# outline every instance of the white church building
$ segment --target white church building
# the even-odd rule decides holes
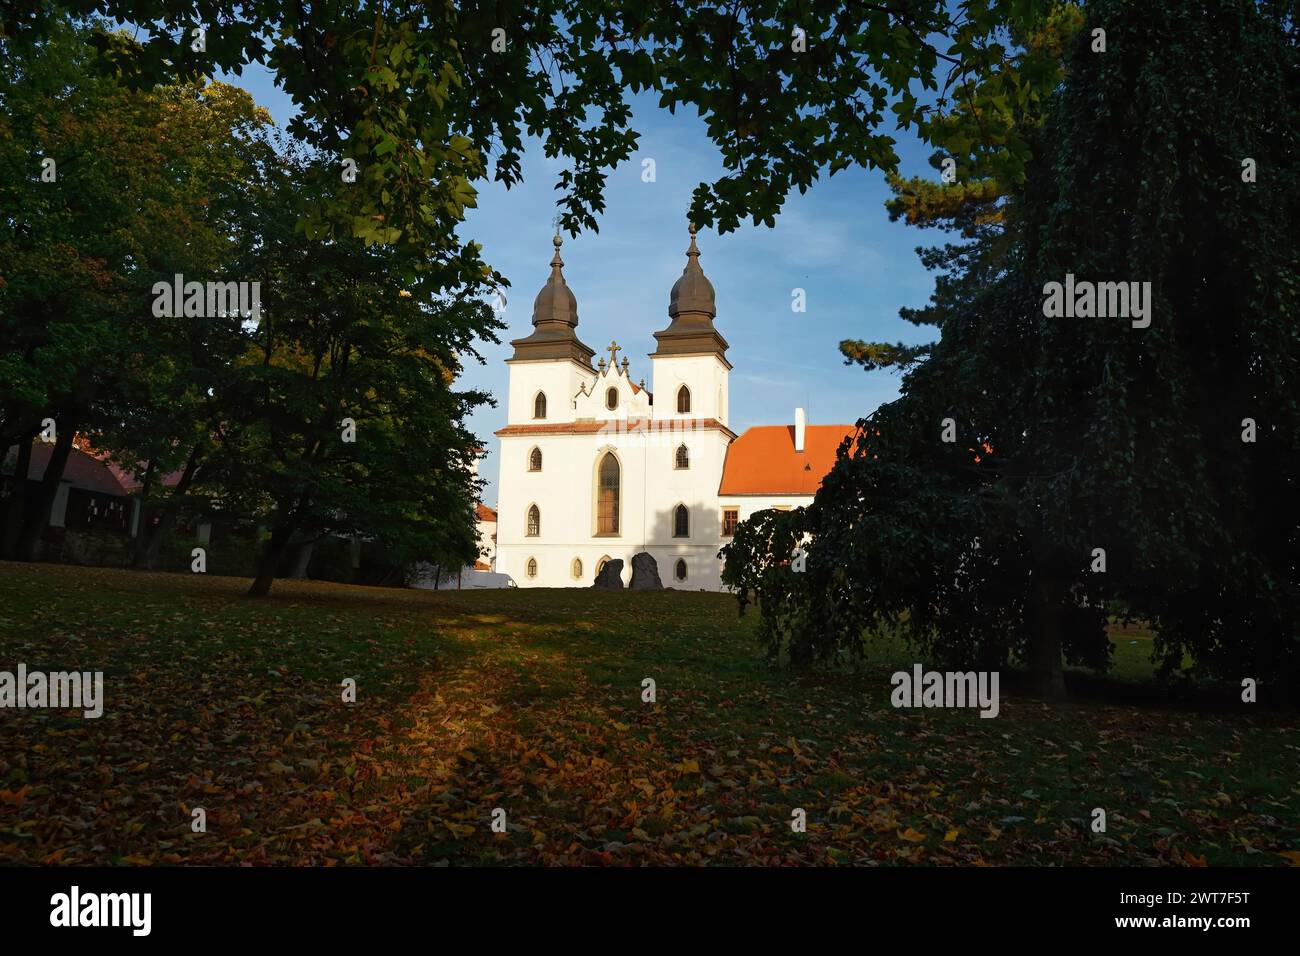
[[[588,587],[606,560],[622,559],[624,585],[630,584],[632,555],[645,550],[653,556],[666,588],[720,590],[722,561],[716,556],[740,522],[761,509],[808,505],[834,461],[837,446],[856,431],[853,425],[808,426],[798,408],[791,424],[751,427],[739,436],[729,427],[728,344],[715,327],[715,291],[701,267],[693,227],[684,271],[670,291],[667,328],[654,333],[657,346],[650,356],[651,386],[633,381],[629,361],[615,342],[593,367],[594,351],[577,338],[578,304],[564,277],[558,234],[549,278],[534,302],[531,334],[511,341],[506,425],[495,433],[500,440],[495,570],[509,574],[519,587]]]

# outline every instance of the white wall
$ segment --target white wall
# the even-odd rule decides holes
[[[728,411],[729,371],[725,363],[715,354],[652,357],[653,379],[653,390],[655,397],[655,417],[660,418],[715,418],[724,424],[728,424]],[[684,416],[678,415],[676,402],[678,389],[683,383],[691,389],[691,411]]]

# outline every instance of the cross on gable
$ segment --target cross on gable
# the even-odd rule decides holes
[[[621,350],[616,341],[612,341],[608,349],[610,356],[610,364],[612,368],[617,365],[617,353]]]

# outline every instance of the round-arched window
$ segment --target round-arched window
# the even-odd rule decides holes
[[[618,391],[616,387],[611,387],[607,389],[606,398],[606,403],[607,409],[612,410],[616,409],[618,406]]]
[[[598,470],[597,506],[597,534],[606,535],[615,535],[619,534],[620,502],[620,467],[617,459],[611,451],[603,457]]]

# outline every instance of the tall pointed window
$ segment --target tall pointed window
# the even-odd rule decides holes
[[[534,472],[538,472],[542,470],[542,453],[540,448],[534,447],[531,452],[529,458],[529,466],[528,470]]]
[[[687,565],[684,559],[677,559],[675,566],[675,578],[680,581],[684,581],[687,576]]]
[[[613,452],[605,453],[598,470],[597,509],[597,535],[615,535],[619,533],[620,489],[620,465]]]
[[[680,504],[674,509],[673,532],[673,537],[684,538],[689,536],[689,510],[684,504]]]
[[[527,524],[526,535],[530,537],[537,537],[540,533],[540,513],[536,504],[529,507],[527,514]]]
[[[544,392],[539,392],[535,398],[534,405],[534,419],[545,419],[547,415],[547,401]]]
[[[682,414],[691,413],[691,393],[687,386],[683,385],[678,389],[677,396],[677,412]]]
[[[538,571],[538,565],[536,559],[530,557],[527,562],[526,567],[526,573],[529,578],[536,578]]]
[[[688,469],[690,465],[690,458],[689,451],[686,445],[682,444],[677,449],[675,453],[675,469]]]

